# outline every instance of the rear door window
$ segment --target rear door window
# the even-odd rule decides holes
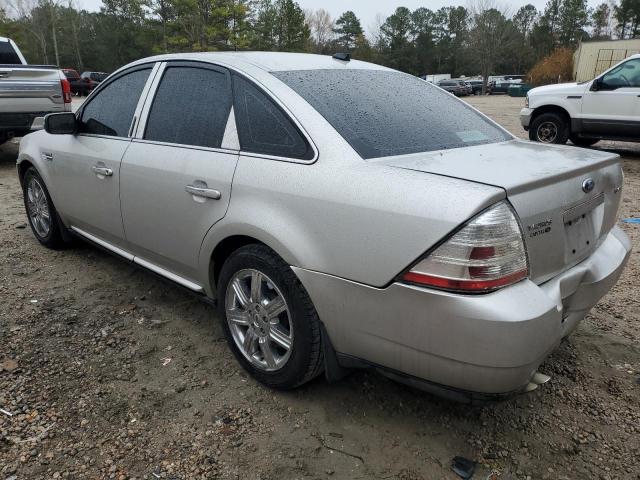
[[[253,84],[240,76],[234,75],[233,79],[234,99],[234,110],[241,149],[246,152],[282,157],[309,160],[313,158],[314,152],[298,129],[281,108],[274,103],[271,99]]]
[[[216,148],[220,149],[232,103],[230,76],[228,72],[219,68],[202,64],[182,64],[167,66],[154,98],[148,117],[144,139],[179,144]]]
[[[120,75],[94,95],[83,109],[80,119],[81,120],[80,131],[82,133],[122,137],[127,137],[140,96],[151,71],[151,67],[145,67]]]

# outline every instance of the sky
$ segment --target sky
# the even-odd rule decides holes
[[[421,7],[426,7],[432,10],[436,10],[444,6],[468,5],[468,0],[297,0],[303,9],[313,9],[324,8],[335,18],[339,17],[345,10],[353,10],[360,19],[364,30],[371,31],[375,29],[377,18],[380,14],[384,18],[392,14],[397,7],[404,6],[412,10]],[[515,13],[522,5],[530,3],[540,10],[544,9],[548,0],[497,0],[498,4]],[[88,10],[98,10],[102,4],[101,0],[78,0],[79,5]],[[589,4],[593,7],[605,0],[589,0]]]

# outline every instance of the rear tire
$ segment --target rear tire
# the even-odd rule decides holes
[[[38,172],[34,167],[29,167],[25,173],[23,179],[23,197],[27,215],[32,232],[38,241],[45,246],[52,249],[58,249],[64,246],[65,242],[61,231],[62,225],[45,184]]]
[[[238,361],[254,378],[268,387],[284,390],[292,389],[313,379],[323,371],[323,355],[320,322],[318,315],[306,291],[290,267],[268,247],[258,244],[243,246],[228,257],[221,270],[217,287],[218,305],[228,343]]]
[[[600,139],[588,138],[584,138],[575,136],[571,136],[570,139],[573,144],[580,147],[590,147],[597,143]]]
[[[529,132],[529,136],[530,140],[551,144],[565,144],[569,137],[570,132],[568,122],[559,114],[550,112],[541,114],[535,117],[531,125]]]

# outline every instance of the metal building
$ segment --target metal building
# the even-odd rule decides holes
[[[633,54],[640,53],[640,38],[636,39],[595,41],[582,42],[574,55],[574,68],[573,72],[575,81],[579,82],[591,80],[606,70]]]

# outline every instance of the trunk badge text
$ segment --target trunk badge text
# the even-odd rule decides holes
[[[585,193],[589,193],[590,192],[594,189],[595,185],[595,183],[593,179],[589,178],[582,183],[582,189]]]
[[[527,230],[530,238],[536,237],[551,232],[552,219],[548,219],[543,221],[527,226]]]

